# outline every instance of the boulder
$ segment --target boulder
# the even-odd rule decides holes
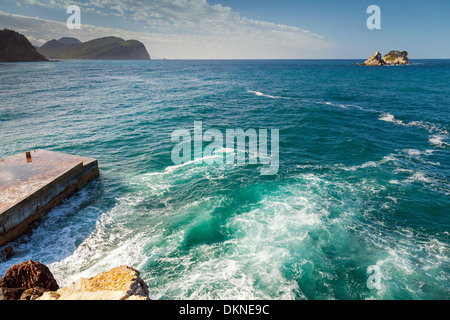
[[[30,289],[36,287],[40,287],[46,290],[54,291],[59,289],[59,287],[53,275],[48,268],[48,267],[39,262],[30,260],[16,265],[11,266],[0,280],[0,287]]]
[[[38,300],[149,300],[149,292],[148,287],[140,277],[140,272],[130,267],[125,265],[111,269],[110,271],[101,273],[91,278],[81,278],[75,282],[66,287],[61,288],[54,293],[47,292],[41,296]]]

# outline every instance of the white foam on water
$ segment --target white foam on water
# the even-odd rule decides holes
[[[143,235],[139,234],[134,236],[128,232],[128,237],[120,236],[114,236],[110,237],[106,234],[108,229],[98,226],[96,230],[86,239],[77,248],[71,255],[64,259],[51,264],[48,266],[54,275],[57,281],[60,286],[66,286],[75,281],[81,277],[88,278],[122,265],[134,266],[138,268],[139,264],[145,257],[142,251],[142,241]]]
[[[435,124],[427,122],[421,121],[412,121],[408,123],[407,122],[407,126],[421,128],[426,130],[430,133],[438,133],[444,135],[448,135],[448,131]]]
[[[447,137],[443,135],[439,134],[432,135],[434,136],[429,137],[429,142],[433,145],[441,148],[446,146],[450,146],[450,144],[442,140],[447,139]]]
[[[254,95],[259,96],[274,99],[284,99],[291,100],[293,99],[288,97],[274,96],[266,94],[263,93],[258,91],[249,90],[246,92],[256,94]]]
[[[376,113],[380,113],[378,110],[367,108],[362,107],[358,105],[349,104],[335,103],[330,101],[316,100],[312,99],[294,98],[278,96],[269,95],[258,91],[249,90],[246,92],[255,94],[257,96],[265,97],[275,99],[280,99],[295,100],[308,103],[312,103],[321,105],[325,105],[337,107],[344,109],[348,109],[352,108],[367,112]]]
[[[425,173],[421,172],[415,172],[412,176],[405,180],[405,182],[417,182],[432,183],[434,180],[426,175]]]
[[[439,166],[442,164],[439,162],[434,162],[425,160],[424,156],[428,156],[433,155],[433,154],[435,150],[429,149],[424,150],[410,149],[404,149],[400,151],[405,153],[412,158],[421,162],[425,164],[428,164],[434,166]]]
[[[201,168],[204,172],[208,168],[213,168],[208,164],[213,162],[219,165],[223,164],[228,166],[227,167],[233,166],[226,163],[226,159],[225,157],[230,154],[234,154],[238,151],[232,148],[221,147],[220,149],[214,150],[213,154],[208,156],[204,156],[197,158],[191,160],[180,164],[175,164],[166,167],[164,173],[158,172],[148,173],[147,175],[171,174],[175,172],[179,172],[186,176],[186,167],[190,167],[190,169]],[[221,168],[224,169],[223,165]]]
[[[179,299],[199,299],[203,300],[218,299],[237,299],[241,300],[270,299],[275,291],[279,299],[294,299],[293,293],[299,289],[296,282],[285,278],[281,272],[282,267],[281,262],[289,253],[285,250],[274,250],[270,246],[256,251],[254,246],[249,246],[237,240],[230,240],[223,245],[236,248],[236,251],[224,255],[218,254],[221,250],[222,245],[215,244],[200,246],[192,249],[189,254],[176,259],[161,257],[160,263],[173,266],[167,270],[168,275],[175,273],[179,265],[185,266],[184,272],[180,272],[172,281],[166,281],[156,288],[152,295],[156,299],[164,298]],[[257,285],[262,281],[264,285]]]
[[[23,236],[9,243],[14,247],[15,254],[12,258],[5,262],[0,264],[0,274],[4,274],[10,266],[30,259],[39,261],[46,264],[52,261],[59,260],[71,254],[77,248],[77,243],[83,239],[95,226],[95,222],[101,214],[100,209],[92,206],[84,207],[86,202],[91,196],[86,189],[82,189],[69,199],[65,201],[47,214],[33,229],[31,234]],[[22,240],[25,236],[25,241]]]
[[[429,149],[424,150],[410,149],[403,149],[402,151],[407,153],[408,155],[413,156],[419,156],[423,155],[427,156],[432,155],[435,150]]]
[[[355,171],[360,169],[369,168],[377,168],[381,164],[385,162],[382,160],[380,161],[369,161],[362,164],[361,165],[351,166],[350,167],[342,166],[342,169],[348,171]]]
[[[404,227],[396,227],[389,232],[379,232],[374,224],[366,226],[367,239],[370,239],[376,247],[379,247],[384,253],[383,259],[377,261],[377,265],[381,273],[381,279],[380,283],[382,291],[374,292],[374,297],[381,299],[390,299],[395,292],[399,293],[403,296],[405,288],[407,289],[411,299],[418,299],[422,290],[423,285],[427,282],[440,286],[441,283],[445,283],[448,279],[442,278],[441,272],[442,268],[450,262],[449,256],[450,248],[447,244],[427,235],[421,235],[419,230],[414,230]]]
[[[112,209],[104,213],[96,223],[95,228],[91,234],[80,243],[78,247],[72,249],[71,253],[63,259],[49,265],[50,270],[54,273],[60,285],[66,285],[82,277],[89,277],[121,265],[129,265],[139,269],[143,267],[148,258],[145,248],[147,243],[159,243],[163,240],[165,228],[164,223],[166,218],[176,214],[181,210],[187,210],[200,204],[196,201],[187,203],[183,208],[174,208],[168,205],[151,209],[141,209],[142,205],[150,198],[155,197],[169,201],[164,192],[172,187],[176,180],[167,179],[174,176],[164,172],[159,174],[145,174],[132,178],[129,182],[131,187],[140,186],[134,193],[116,199],[117,203]],[[133,221],[142,221],[137,224]],[[149,188],[150,184],[154,187]]]
[[[328,105],[337,107],[345,109],[346,109],[350,108],[346,105],[342,104],[338,104],[326,101],[326,102],[323,103],[326,105]]]
[[[220,153],[224,153],[226,154],[231,153],[235,153],[236,150],[232,148],[229,148],[223,147],[219,149],[218,152]]]
[[[379,120],[380,120],[397,124],[401,125],[405,125],[405,123],[403,121],[395,119],[394,115],[393,115],[389,113],[384,113],[380,115]]]
[[[394,115],[388,113],[384,113],[380,115],[379,120],[388,122],[407,127],[414,127],[422,129],[428,131],[431,135],[429,139],[430,144],[434,145],[434,146],[442,148],[450,146],[450,144],[442,140],[448,139],[448,131],[440,126],[435,124],[423,121],[419,121],[403,122],[405,121],[395,119]]]
[[[412,156],[415,156],[422,155],[422,152],[418,150],[414,149],[405,149],[404,151],[408,154]]]
[[[388,161],[390,161],[383,158],[382,160],[376,161],[368,161],[360,165],[347,166],[343,164],[339,163],[340,164],[324,165],[296,165],[296,168],[305,169],[314,169],[318,170],[323,169],[329,169],[349,171],[356,171],[361,169],[370,168],[376,168],[380,166],[382,164]]]
[[[184,167],[193,165],[202,164],[205,160],[212,159],[219,157],[219,155],[210,155],[212,156],[203,157],[194,159],[184,163],[179,164],[166,167],[165,170],[166,172],[171,173],[174,171]]]
[[[355,226],[355,231],[358,239],[368,239],[367,246],[374,257],[378,257],[376,264],[381,269],[381,281],[379,289],[370,291],[370,297],[377,299],[388,299],[400,295],[405,285],[409,286],[409,293],[412,297],[420,298],[423,284],[428,281],[433,286],[439,287],[443,290],[442,283],[443,279],[436,279],[441,273],[441,268],[450,262],[450,247],[445,243],[427,235],[422,235],[420,230],[414,230],[406,228],[401,225],[392,225],[384,223],[377,214],[358,227],[359,219],[350,218],[347,222]],[[342,200],[348,203],[354,198],[376,195],[379,191],[383,189],[383,197],[389,201],[381,204],[377,204],[377,208],[384,210],[391,210],[397,206],[401,200],[396,193],[389,192],[389,188],[383,188],[382,182],[370,181],[363,181],[350,185],[344,181],[333,183],[342,190],[342,194],[355,194],[350,198]],[[429,185],[434,183],[434,179],[424,172],[398,167],[398,169],[411,174],[404,182],[400,182],[396,179],[389,180],[390,184],[401,184],[415,182],[425,183]],[[404,153],[415,156],[422,155],[431,155],[434,150],[403,150],[396,154],[391,154],[383,158],[387,161],[394,161],[396,166],[405,165]],[[371,217],[373,209],[369,203],[364,203],[360,209],[356,206],[350,208],[351,215],[359,216],[358,211],[363,210],[368,212],[364,215]],[[321,190],[326,191],[328,187],[319,177],[317,181]],[[341,230],[344,234],[349,228],[343,225]],[[334,241],[338,240],[338,234],[333,234]],[[327,171],[322,177],[327,177]],[[426,273],[421,272],[422,268]]]
[[[188,230],[197,223],[211,219],[211,213],[226,199],[212,198],[206,207],[199,204],[189,209],[192,216],[182,228],[161,239],[164,244],[164,256],[157,250],[149,254],[148,261],[155,261],[155,266],[162,266],[163,270],[158,272],[159,276],[151,272],[143,275],[150,280],[152,298],[157,299],[277,299],[292,299],[304,296],[295,280],[287,278],[282,271],[284,263],[292,258],[287,244],[298,245],[307,239],[309,228],[322,224],[320,217],[323,213],[309,199],[309,193],[299,192],[295,186],[289,186],[274,193],[268,194],[259,202],[254,204],[246,211],[235,215],[226,220],[225,229],[232,230],[233,238],[224,242],[196,245],[180,255],[179,250]],[[184,215],[187,208],[182,208],[179,212],[173,213],[173,217]],[[305,178],[309,181],[313,181],[317,178],[311,175]]]

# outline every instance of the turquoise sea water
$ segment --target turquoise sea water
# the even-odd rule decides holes
[[[153,299],[449,299],[450,292],[450,60],[421,60],[404,67],[371,67],[351,66],[352,61],[63,61],[57,63],[13,63],[0,65],[0,158],[38,148],[98,158],[102,176],[55,209],[28,233],[13,242],[16,254],[10,261],[0,262],[0,276],[12,265],[30,259],[48,264],[61,286],[125,263],[139,269]],[[199,160],[176,166],[171,159],[171,133],[179,128],[193,131],[194,121],[202,121],[203,129],[279,129],[280,164],[277,176],[261,176],[261,165],[206,164]]]

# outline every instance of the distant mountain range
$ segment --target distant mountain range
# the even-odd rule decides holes
[[[49,41],[40,47],[34,47],[24,35],[12,30],[5,29],[0,31],[0,62],[19,62],[42,61],[48,61],[48,59],[91,59],[114,60],[151,60],[150,56],[143,43],[136,40],[125,40],[114,36],[94,39],[86,42],[82,42],[76,38],[66,37]]]
[[[48,59],[92,59],[115,60],[149,60],[151,59],[143,43],[136,40],[126,40],[116,37],[106,37],[94,39],[86,42],[82,42],[76,38],[64,37],[57,40],[54,39],[37,48],[37,51]]]

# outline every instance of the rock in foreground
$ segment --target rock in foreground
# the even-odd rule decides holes
[[[149,292],[148,287],[140,277],[138,271],[128,266],[120,266],[109,271],[101,273],[89,279],[81,278],[67,287],[62,288],[56,291],[56,294],[52,292],[45,292],[38,300],[149,300]]]
[[[45,290],[58,290],[59,286],[47,266],[35,261],[30,260],[13,266],[8,269],[3,278],[0,279],[0,288],[23,289],[23,291],[37,287],[43,288]]]
[[[127,266],[120,266],[109,271],[101,273],[89,279],[81,278],[67,287],[60,288],[50,271],[46,266],[38,262],[30,260],[11,267],[0,281],[0,300],[149,300],[149,292],[148,287],[140,277],[139,271]]]

